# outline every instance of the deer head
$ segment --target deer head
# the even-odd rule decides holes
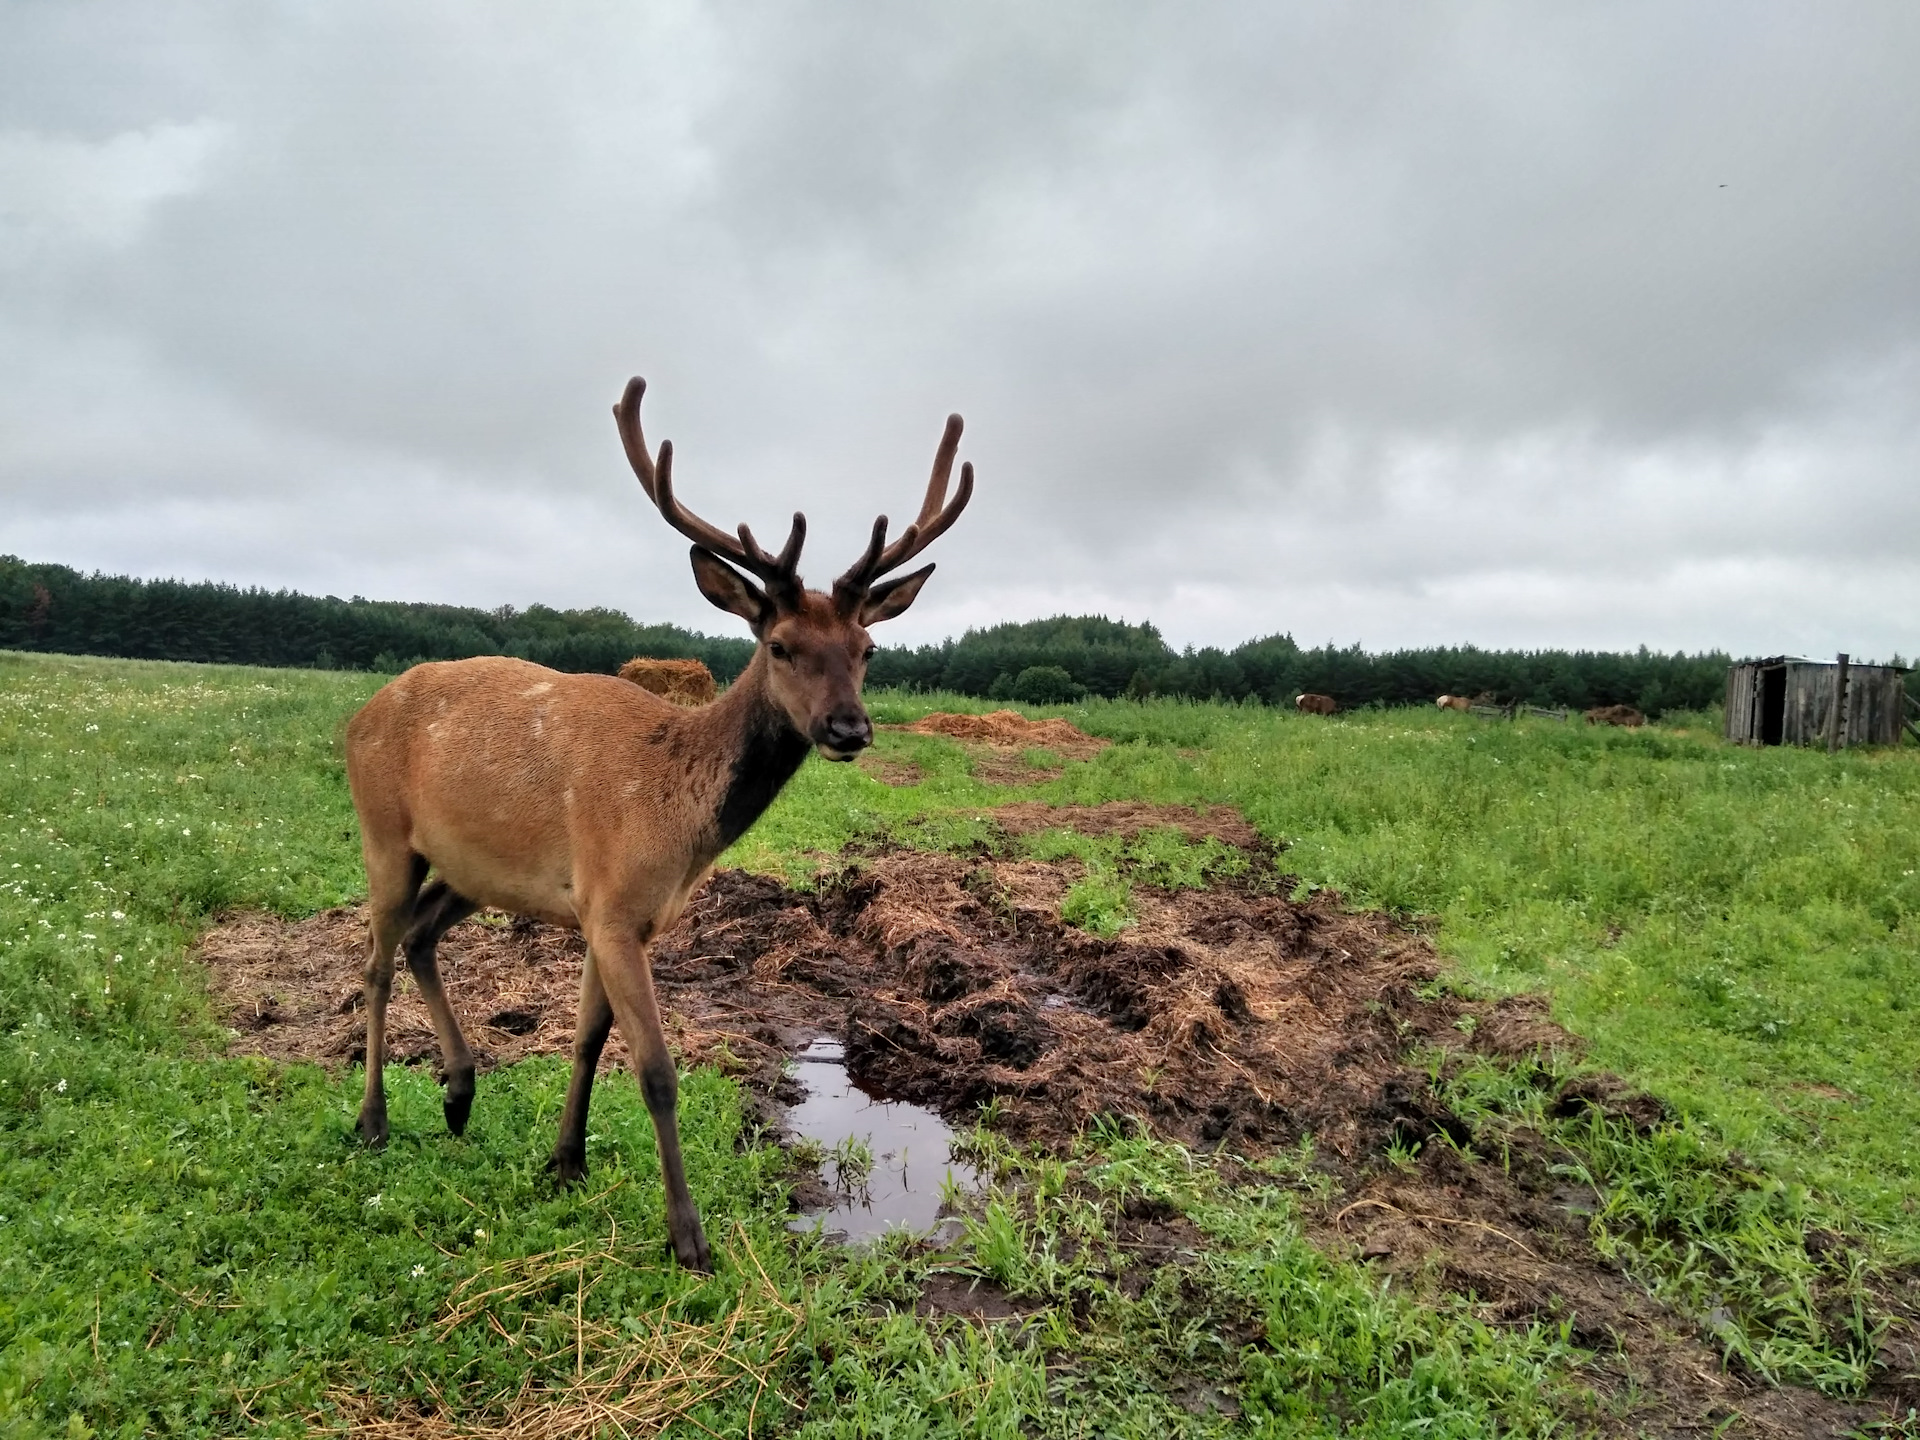
[[[761,549],[745,523],[731,536],[682,507],[673,493],[671,441],[662,441],[656,461],[647,448],[638,416],[646,382],[635,376],[614,411],[625,450],[645,493],[669,524],[693,541],[691,560],[697,586],[712,604],[747,621],[759,645],[754,662],[763,668],[765,691],[794,727],[828,760],[851,760],[872,741],[872,729],[860,692],[874,648],[867,627],[906,612],[935,568],[932,562],[909,573],[886,578],[948,529],[970,500],[973,488],[972,464],[963,465],[957,491],[950,504],[946,496],[963,424],[959,414],[949,416],[919,515],[890,545],[887,541],[888,518],[877,517],[865,553],[834,583],[830,594],[806,589],[796,571],[807,528],[803,513],[795,512],[787,542],[776,556]]]

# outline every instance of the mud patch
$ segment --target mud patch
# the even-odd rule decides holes
[[[1427,1098],[1427,1076],[1403,1058],[1420,1043],[1485,1048],[1506,1037],[1534,1046],[1571,1043],[1543,1017],[1508,1025],[1503,1006],[1469,1004],[1431,985],[1439,964],[1427,939],[1382,914],[1346,914],[1327,893],[1301,904],[1255,887],[1176,892],[1135,889],[1136,924],[1111,940],[1076,931],[1058,918],[1078,864],[893,852],[851,866],[810,893],[737,870],[717,874],[653,951],[654,974],[682,1063],[718,1063],[773,1101],[797,1099],[784,1065],[795,1050],[819,1034],[840,1038],[850,1075],[869,1093],[923,1105],[960,1124],[994,1100],[1003,1128],[1025,1139],[1064,1143],[1098,1115],[1136,1116],[1163,1137],[1255,1154],[1312,1133],[1321,1152],[1350,1161],[1458,1127]],[[210,931],[200,950],[241,1052],[343,1065],[361,1058],[365,1023],[357,1007],[366,930],[357,910],[336,909],[295,925],[246,915]],[[577,934],[534,924],[463,923],[441,942],[441,975],[483,1066],[569,1051],[583,946]],[[1009,829],[1067,821],[1113,831],[1174,822],[1223,837],[1239,834],[1239,817],[1125,806],[1066,811],[1013,807]],[[389,1018],[393,1059],[403,1064],[434,1058],[430,1019],[401,966]],[[617,1033],[603,1064],[622,1064]]]
[[[368,927],[361,907],[340,907],[291,925],[268,915],[246,914],[230,918],[204,935],[198,953],[210,970],[213,992],[234,1032],[228,1053],[314,1061],[333,1068],[364,1061],[365,1037],[361,973],[368,944]],[[453,927],[439,946],[441,976],[481,1069],[538,1054],[569,1054],[584,948],[578,934],[492,915]],[[394,1063],[438,1063],[437,1046],[428,1012],[401,961],[388,1014],[388,1058]],[[626,1052],[617,1031],[609,1040],[606,1065],[625,1064]]]
[[[1567,1323],[1574,1343],[1594,1353],[1582,1376],[1607,1403],[1607,1412],[1588,1418],[1601,1434],[1677,1436],[1711,1432],[1758,1437],[1836,1437],[1848,1435],[1914,1403],[1912,1383],[1892,1351],[1882,1357],[1883,1372],[1865,1401],[1846,1401],[1794,1386],[1774,1387],[1728,1363],[1695,1325],[1655,1300],[1639,1284],[1594,1253],[1588,1223],[1599,1201],[1594,1191],[1555,1172],[1578,1158],[1537,1135],[1522,1133],[1495,1154],[1475,1160],[1446,1145],[1425,1146],[1411,1165],[1351,1175],[1340,1193],[1309,1212],[1310,1230],[1321,1246],[1366,1260],[1403,1290],[1435,1301],[1466,1294],[1484,1319],[1503,1326]],[[1891,1335],[1911,1334],[1906,1320],[1896,1320]]]
[[[924,779],[924,774],[915,762],[868,751],[855,762],[861,771],[881,783],[894,788],[905,788],[917,785]]]
[[[1016,1299],[993,1281],[970,1274],[934,1271],[923,1283],[913,1305],[915,1313],[925,1317],[953,1316],[980,1323],[992,1321],[1019,1320],[1036,1313],[1041,1304],[1029,1298]]]

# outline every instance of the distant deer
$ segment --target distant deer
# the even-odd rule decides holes
[[[1338,706],[1333,697],[1314,693],[1304,693],[1296,697],[1296,708],[1299,712],[1324,716],[1330,716],[1336,713]]]
[[[799,512],[777,557],[762,550],[744,524],[733,537],[682,508],[673,494],[671,442],[650,457],[638,419],[645,382],[633,378],[614,413],[640,486],[668,523],[691,539],[694,580],[711,603],[747,621],[758,643],[747,668],[719,700],[688,710],[613,676],[564,674],[512,658],[490,657],[417,665],[381,689],[347,726],[347,765],[370,888],[371,943],[366,968],[366,1087],[358,1124],[365,1143],[378,1148],[389,1134],[381,1073],[395,948],[401,946],[434,1022],[446,1074],[445,1119],[455,1136],[464,1132],[474,1095],[474,1062],[437,976],[435,948],[446,929],[485,905],[582,931],[587,943],[569,1088],[549,1169],[565,1184],[585,1175],[586,1123],[595,1070],[612,1023],[620,1024],[656,1131],[673,1250],[683,1266],[710,1269],[709,1247],[686,1183],[677,1130],[677,1081],[650,973],[647,945],[675,922],[719,855],[756,821],[813,748],[828,760],[851,761],[873,738],[860,690],[873,649],[866,627],[905,612],[935,566],[883,580],[949,528],[972,497],[972,464],[964,465],[952,503],[946,497],[963,421],[950,415],[918,518],[888,545],[886,516],[877,519],[864,555],[825,593],[804,589],[796,570],[806,530]]]

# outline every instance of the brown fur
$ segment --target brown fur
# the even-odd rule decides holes
[[[1296,707],[1299,712],[1324,716],[1331,716],[1337,712],[1337,703],[1332,697],[1321,694],[1306,693],[1296,697]]]
[[[385,1020],[396,950],[402,947],[435,1026],[446,1073],[445,1119],[455,1135],[464,1131],[474,1094],[474,1061],[438,980],[434,950],[443,931],[485,905],[582,931],[587,945],[568,1094],[550,1167],[564,1184],[585,1174],[586,1123],[595,1069],[612,1025],[618,1022],[640,1080],[660,1149],[670,1239],[682,1265],[710,1269],[709,1247],[685,1180],[677,1129],[677,1082],[646,957],[649,942],[673,925],[717,858],[764,810],[812,748],[833,760],[852,760],[872,739],[860,693],[872,644],[866,626],[905,611],[933,567],[888,582],[879,579],[952,522],[972,488],[971,466],[963,471],[961,499],[940,508],[961,425],[950,418],[920,524],[883,552],[884,520],[863,558],[829,595],[804,589],[795,572],[804,520],[778,560],[694,517],[671,498],[668,446],[656,470],[638,430],[639,380],[615,410],[641,485],[671,523],[700,540],[691,556],[697,584],[714,604],[748,620],[759,643],[745,671],[720,699],[689,709],[614,676],[565,674],[505,656],[418,665],[383,687],[347,725],[347,769],[368,873],[371,938],[366,972],[366,1082],[359,1127],[369,1145],[384,1145],[388,1131],[383,1083]],[[765,591],[731,567],[752,569]]]
[[[1633,707],[1624,704],[1591,708],[1585,712],[1585,719],[1589,725],[1599,724],[1637,728],[1645,724],[1645,716]]]
[[[1442,709],[1466,712],[1471,708],[1471,702],[1466,697],[1451,695],[1442,695],[1436,700],[1436,705]]]
[[[683,706],[702,705],[714,699],[717,693],[714,677],[704,663],[696,659],[663,659],[636,657],[623,664],[618,671],[619,677]]]

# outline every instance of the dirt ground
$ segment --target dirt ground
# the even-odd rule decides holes
[[[969,756],[973,778],[990,785],[1030,785],[1060,776],[1063,766],[1031,762],[1029,752],[1042,749],[1065,760],[1087,760],[1112,742],[1086,734],[1064,719],[1030,720],[1012,711],[997,711],[982,716],[935,712],[910,725],[878,727],[927,735],[938,735],[959,741]],[[860,762],[866,771],[889,786],[915,785],[922,777],[913,762],[869,755]]]
[[[859,859],[813,893],[740,871],[719,872],[654,950],[654,971],[682,1063],[717,1063],[743,1077],[771,1121],[796,1096],[783,1068],[793,1049],[820,1035],[842,1040],[851,1074],[869,1091],[926,1105],[964,1125],[992,1100],[1002,1129],[1029,1141],[1064,1146],[1095,1116],[1125,1117],[1163,1137],[1254,1158],[1311,1134],[1336,1193],[1308,1213],[1320,1241],[1357,1254],[1417,1293],[1471,1294],[1495,1323],[1572,1319],[1575,1340],[1599,1353],[1589,1376],[1622,1410],[1590,1420],[1609,1433],[1691,1434],[1730,1421],[1732,1434],[1836,1436],[1920,1398],[1891,1381],[1858,1406],[1795,1388],[1771,1389],[1729,1371],[1694,1327],[1596,1255],[1586,1233],[1594,1197],[1551,1173],[1564,1157],[1545,1138],[1523,1136],[1504,1164],[1460,1158],[1473,1133],[1434,1098],[1427,1071],[1406,1058],[1422,1046],[1507,1056],[1578,1047],[1533,997],[1469,1003],[1434,983],[1441,966],[1423,934],[1384,915],[1345,913],[1334,896],[1293,904],[1278,877],[1201,892],[1136,892],[1138,923],[1111,940],[1070,929],[1057,916],[1078,864],[896,851]],[[210,932],[200,949],[235,1032],[232,1051],[345,1065],[364,1054],[358,978],[365,931],[358,912],[341,908],[292,925],[261,916],[238,916]],[[569,1049],[582,946],[577,934],[498,919],[455,927],[440,947],[443,978],[483,1067]],[[1239,815],[1128,805],[1059,809],[1023,804],[996,812],[1010,835],[1058,824],[1102,834],[1167,823],[1257,849],[1259,838]],[[1645,1126],[1661,1119],[1659,1103],[1592,1076],[1554,1096],[1564,1112],[1596,1105]],[[389,1016],[394,1060],[433,1062],[434,1036],[416,991],[399,981]],[[993,1297],[927,1296],[931,1308],[990,1315]],[[1895,1370],[1912,1370],[1911,1330],[1896,1327],[1885,1356]],[[1393,1140],[1421,1149],[1408,1167],[1385,1163]],[[604,1064],[625,1062],[616,1033]]]
[[[1070,760],[1090,758],[1112,742],[1088,735],[1062,718],[1033,721],[1009,709],[981,715],[934,712],[907,726],[894,727],[914,733],[935,735],[1008,749],[1047,748]]]

